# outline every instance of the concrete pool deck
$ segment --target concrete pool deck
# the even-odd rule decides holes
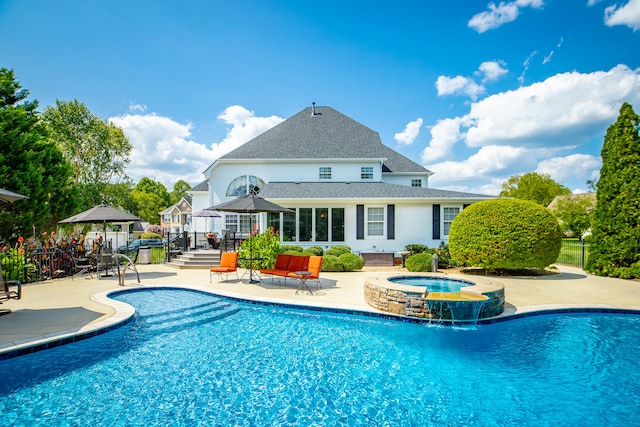
[[[210,285],[208,269],[176,269],[162,265],[137,265],[141,283],[137,282],[135,274],[127,270],[124,286],[119,286],[117,276],[98,279],[97,275],[60,279],[23,285],[22,300],[11,300],[0,305],[0,309],[12,309],[11,313],[0,317],[0,354],[97,330],[120,323],[132,314],[127,305],[110,300],[105,296],[110,292],[160,286],[181,287],[209,291],[222,296],[295,305],[345,309],[386,314],[367,305],[364,298],[364,284],[367,277],[388,277],[401,274],[414,274],[401,267],[371,267],[358,272],[342,273],[321,273],[322,288],[315,293],[315,283],[310,283],[313,295],[303,292],[296,294],[297,286],[294,280],[283,286],[269,279],[257,284],[250,284],[236,280],[234,275],[220,282],[216,275]],[[558,274],[533,277],[492,277],[472,275],[449,275],[445,273],[433,273],[439,276],[461,278],[478,283],[504,284],[506,301],[505,311],[500,317],[519,315],[536,311],[573,308],[619,309],[640,311],[640,282],[589,275],[579,268],[560,266]],[[238,269],[240,276],[245,270]]]

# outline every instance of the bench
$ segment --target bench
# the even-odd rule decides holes
[[[320,287],[320,281],[319,277],[322,263],[322,256],[316,256],[292,255],[286,254],[278,254],[273,269],[261,269],[259,274],[274,276],[278,278],[283,277],[286,285],[286,278],[310,280],[317,280],[317,287]],[[303,276],[295,273],[304,271],[309,273]]]

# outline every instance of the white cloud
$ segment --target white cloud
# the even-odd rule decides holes
[[[236,148],[267,130],[282,122],[284,119],[277,116],[263,117],[256,117],[253,112],[248,110],[243,107],[238,105],[234,105],[226,108],[217,118],[232,126],[228,131],[226,137],[219,143],[212,144],[212,149],[217,153],[216,158]]]
[[[540,146],[571,145],[576,144],[576,138],[592,135],[595,129],[600,129],[616,118],[621,104],[625,101],[636,103],[640,100],[640,70],[632,70],[622,64],[607,71],[601,71],[585,74],[574,72],[559,74],[551,77],[544,81],[514,90],[490,96],[472,105],[464,123],[473,123],[465,134],[467,145],[477,147],[490,144],[506,145],[523,144]]]
[[[495,81],[505,74],[509,72],[507,69],[503,68],[504,62],[502,61],[487,61],[480,64],[479,71],[481,73],[484,75],[483,80],[485,82]]]
[[[544,5],[543,0],[518,0],[511,2],[501,2],[497,5],[492,2],[488,4],[488,11],[482,12],[475,15],[468,21],[468,26],[480,33],[482,33],[488,30],[497,28],[506,23],[514,21],[518,16],[521,8],[527,7],[540,8]]]
[[[130,163],[126,173],[136,182],[145,177],[162,182],[170,191],[177,180],[182,179],[194,186],[203,179],[202,173],[214,160],[232,150],[283,120],[275,116],[267,117],[255,117],[253,113],[240,106],[230,106],[218,118],[231,126],[222,142],[211,144],[210,148],[203,144],[190,140],[192,125],[178,123],[170,118],[154,114],[136,115],[130,114],[109,118],[113,123],[121,127],[133,146]]]
[[[467,186],[472,186],[481,180],[500,179],[500,170],[504,173],[503,179],[517,173],[525,173],[537,169],[549,173],[556,181],[594,179],[600,166],[599,158],[583,154],[567,154],[596,138],[603,138],[607,127],[616,120],[622,103],[640,104],[640,69],[632,70],[622,64],[609,70],[587,73],[572,72],[555,75],[539,83],[490,96],[470,105],[469,113],[462,116],[441,119],[430,129],[431,139],[421,155],[421,162],[436,174],[429,180],[437,188],[449,188],[453,185],[461,185],[467,179]],[[450,157],[454,147],[460,141],[468,147],[477,147],[480,151],[462,162],[444,162],[435,165],[431,163]]]
[[[423,121],[422,117],[408,123],[403,131],[394,135],[394,139],[399,143],[403,145],[411,145],[415,140],[418,137]]]
[[[453,146],[460,138],[461,119],[457,118],[445,119],[438,121],[436,125],[432,127],[430,131],[432,138],[430,144],[421,152],[421,159],[423,163],[427,163],[448,157],[450,154]]]
[[[131,103],[129,106],[129,111],[134,112],[142,112],[146,111],[147,107],[146,105],[137,104]]]
[[[629,0],[626,4],[621,6],[617,4],[606,8],[604,12],[604,21],[607,26],[624,25],[636,31],[640,29],[640,0]]]
[[[538,165],[537,172],[549,174],[555,180],[559,182],[565,181],[571,179],[586,181],[593,178],[594,172],[599,170],[602,164],[600,159],[592,155],[582,154],[574,154],[563,157],[555,157],[541,161]]]
[[[479,85],[469,78],[461,76],[457,76],[452,78],[444,76],[438,76],[436,83],[437,92],[438,96],[453,95],[466,95],[470,97],[474,100],[481,94],[485,92],[484,86]]]

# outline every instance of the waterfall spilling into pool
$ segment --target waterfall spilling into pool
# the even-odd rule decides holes
[[[395,276],[387,279],[379,278],[368,278],[365,283],[365,300],[371,306],[385,312],[439,322],[476,322],[481,319],[496,316],[504,311],[504,286],[492,283],[484,284],[479,284],[464,280],[432,276]]]

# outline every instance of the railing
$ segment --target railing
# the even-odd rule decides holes
[[[556,262],[562,264],[584,268],[588,257],[589,247],[589,243],[576,239],[563,239],[560,254]]]

